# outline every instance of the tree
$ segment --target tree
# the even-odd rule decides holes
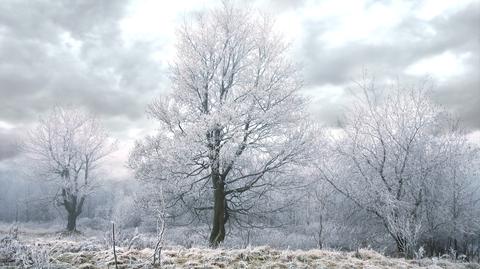
[[[411,87],[407,87],[397,84],[380,92],[373,80],[365,79],[357,84],[361,92],[357,97],[351,110],[347,112],[341,134],[332,139],[330,151],[320,162],[318,167],[322,178],[331,183],[335,188],[357,204],[381,219],[386,230],[394,240],[399,252],[408,256],[412,255],[415,246],[425,228],[425,210],[426,202],[438,195],[434,187],[444,184],[445,179],[437,175],[444,170],[461,135],[447,112],[429,101],[428,88],[423,84]]]
[[[426,219],[428,229],[424,237],[427,247],[427,252],[431,255],[435,255],[451,248],[456,255],[462,254],[472,255],[468,249],[468,241],[478,232],[480,223],[478,206],[480,202],[480,183],[478,182],[479,156],[479,147],[469,142],[465,135],[466,132],[460,131],[452,142],[452,146],[449,149],[449,158],[444,167],[436,172],[436,177],[443,179],[435,186],[429,190],[433,193],[426,202]]]
[[[171,197],[168,207],[179,206],[196,214],[206,210],[213,210],[212,226],[209,241],[214,248],[225,239],[225,224],[230,220],[238,220],[241,215],[248,215],[263,202],[268,193],[280,186],[287,186],[295,183],[283,176],[305,160],[309,141],[305,126],[305,100],[297,93],[301,85],[295,65],[288,60],[286,43],[272,30],[273,24],[267,19],[224,2],[222,7],[198,16],[194,24],[185,23],[178,33],[177,56],[171,68],[172,92],[152,103],[147,111],[161,125],[158,134],[137,143],[130,157],[130,166],[135,169],[137,178],[155,184],[164,184],[165,195]]]
[[[96,118],[78,109],[67,109],[55,106],[46,117],[41,118],[36,128],[32,129],[28,134],[23,147],[29,158],[35,166],[35,171],[44,180],[50,180],[59,188],[56,197],[56,202],[65,208],[68,216],[67,231],[76,231],[76,219],[81,214],[86,197],[95,187],[92,174],[104,158],[114,150],[114,144],[109,139],[107,134]]]
[[[480,198],[480,184],[478,181],[478,172],[479,148],[469,143],[463,135],[456,140],[457,144],[451,151],[451,157],[445,168],[443,175],[446,180],[443,190],[445,204],[444,208],[447,208],[445,222],[450,242],[450,247],[455,250],[457,256],[462,249],[466,255],[467,247],[461,248],[458,242],[463,241],[466,245],[468,240],[462,240],[462,237],[473,236],[480,230],[480,216],[479,212]]]

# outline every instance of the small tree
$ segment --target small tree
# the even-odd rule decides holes
[[[212,210],[210,245],[214,247],[223,241],[226,235],[225,224],[241,215],[251,214],[252,210],[267,201],[262,201],[270,191],[281,185],[292,185],[293,181],[283,181],[282,176],[291,171],[292,167],[303,162],[308,151],[307,134],[303,125],[305,102],[298,94],[301,84],[295,67],[287,58],[287,47],[280,37],[273,32],[271,22],[267,19],[255,16],[251,11],[236,8],[225,2],[222,8],[200,15],[195,24],[185,24],[179,31],[177,47],[177,57],[172,67],[172,93],[156,101],[150,106],[148,113],[160,123],[161,129],[157,135],[138,142],[131,155],[130,164],[136,171],[137,178],[155,184],[167,180],[165,191],[171,201],[167,207],[181,206],[195,213],[206,210]]]
[[[98,166],[101,160],[114,150],[114,144],[109,141],[107,134],[96,118],[78,109],[67,109],[59,107],[54,107],[47,116],[41,118],[36,128],[32,129],[28,134],[23,147],[33,165],[38,176],[45,180],[50,180],[59,187],[56,197],[57,204],[63,206],[67,212],[68,220],[66,230],[71,231],[76,231],[76,219],[81,213],[86,197],[95,187],[92,173]]]
[[[411,256],[416,245],[424,229],[425,209],[426,202],[437,195],[434,189],[445,181],[439,174],[445,167],[452,155],[452,151],[461,137],[450,116],[443,110],[429,101],[428,88],[423,85],[408,87],[397,84],[379,91],[373,80],[365,79],[358,83],[360,92],[351,110],[347,113],[341,133],[332,139],[331,151],[323,155],[319,167],[320,175],[338,190],[361,207],[377,216],[393,239],[400,253]]]
[[[459,132],[453,141],[454,143],[449,149],[449,158],[443,169],[437,170],[437,177],[443,180],[436,186],[430,190],[435,194],[427,202],[426,212],[428,223],[428,232],[427,237],[430,244],[426,250],[432,252],[436,249],[452,249],[456,255],[468,253],[467,244],[469,237],[474,237],[480,226],[479,212],[480,196],[480,182],[478,181],[479,157],[479,150],[478,146],[468,141],[464,132]],[[447,242],[447,246],[438,246],[435,242],[443,239]]]
[[[156,233],[157,237],[153,255],[153,260],[152,264],[155,265],[158,256],[159,265],[162,266],[162,261],[161,256],[164,245],[166,226],[166,214],[164,196],[162,187],[160,190],[159,200],[160,204],[154,206],[153,210],[156,218]]]

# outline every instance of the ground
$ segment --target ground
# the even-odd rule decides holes
[[[238,249],[230,249],[189,248],[167,245],[162,252],[162,268],[326,268],[457,268],[480,268],[479,264],[454,262],[444,259],[431,259],[409,260],[397,258],[389,258],[372,250],[361,249],[356,252],[345,252],[333,250],[284,250],[274,249],[267,246]],[[33,268],[115,268],[114,258],[111,243],[108,238],[90,237],[81,233],[69,234],[39,230],[24,229],[20,228],[16,231],[0,227],[0,268],[18,268],[16,267],[1,267],[5,265]],[[161,268],[151,265],[153,250],[147,247],[136,247],[140,244],[123,244],[117,248],[118,268]]]

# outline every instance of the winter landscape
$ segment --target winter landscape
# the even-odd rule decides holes
[[[37,1],[9,0],[0,2],[0,268],[446,268],[480,268],[480,3],[476,1],[449,1],[213,0],[164,2],[144,0],[98,1]]]

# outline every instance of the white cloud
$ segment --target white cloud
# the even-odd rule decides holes
[[[425,0],[421,1],[419,6],[414,12],[417,18],[425,20],[430,20],[438,16],[440,16],[455,12],[466,6],[470,3],[475,2],[471,0]]]
[[[15,125],[12,124],[7,122],[3,121],[0,120],[0,129],[3,129],[10,130],[15,128]]]
[[[464,62],[471,57],[471,53],[466,52],[466,53],[457,54],[447,51],[447,52],[427,58],[419,60],[406,68],[405,73],[409,75],[422,76],[428,75],[434,77],[436,81],[442,82],[450,78],[460,75],[464,73],[466,68]]]

